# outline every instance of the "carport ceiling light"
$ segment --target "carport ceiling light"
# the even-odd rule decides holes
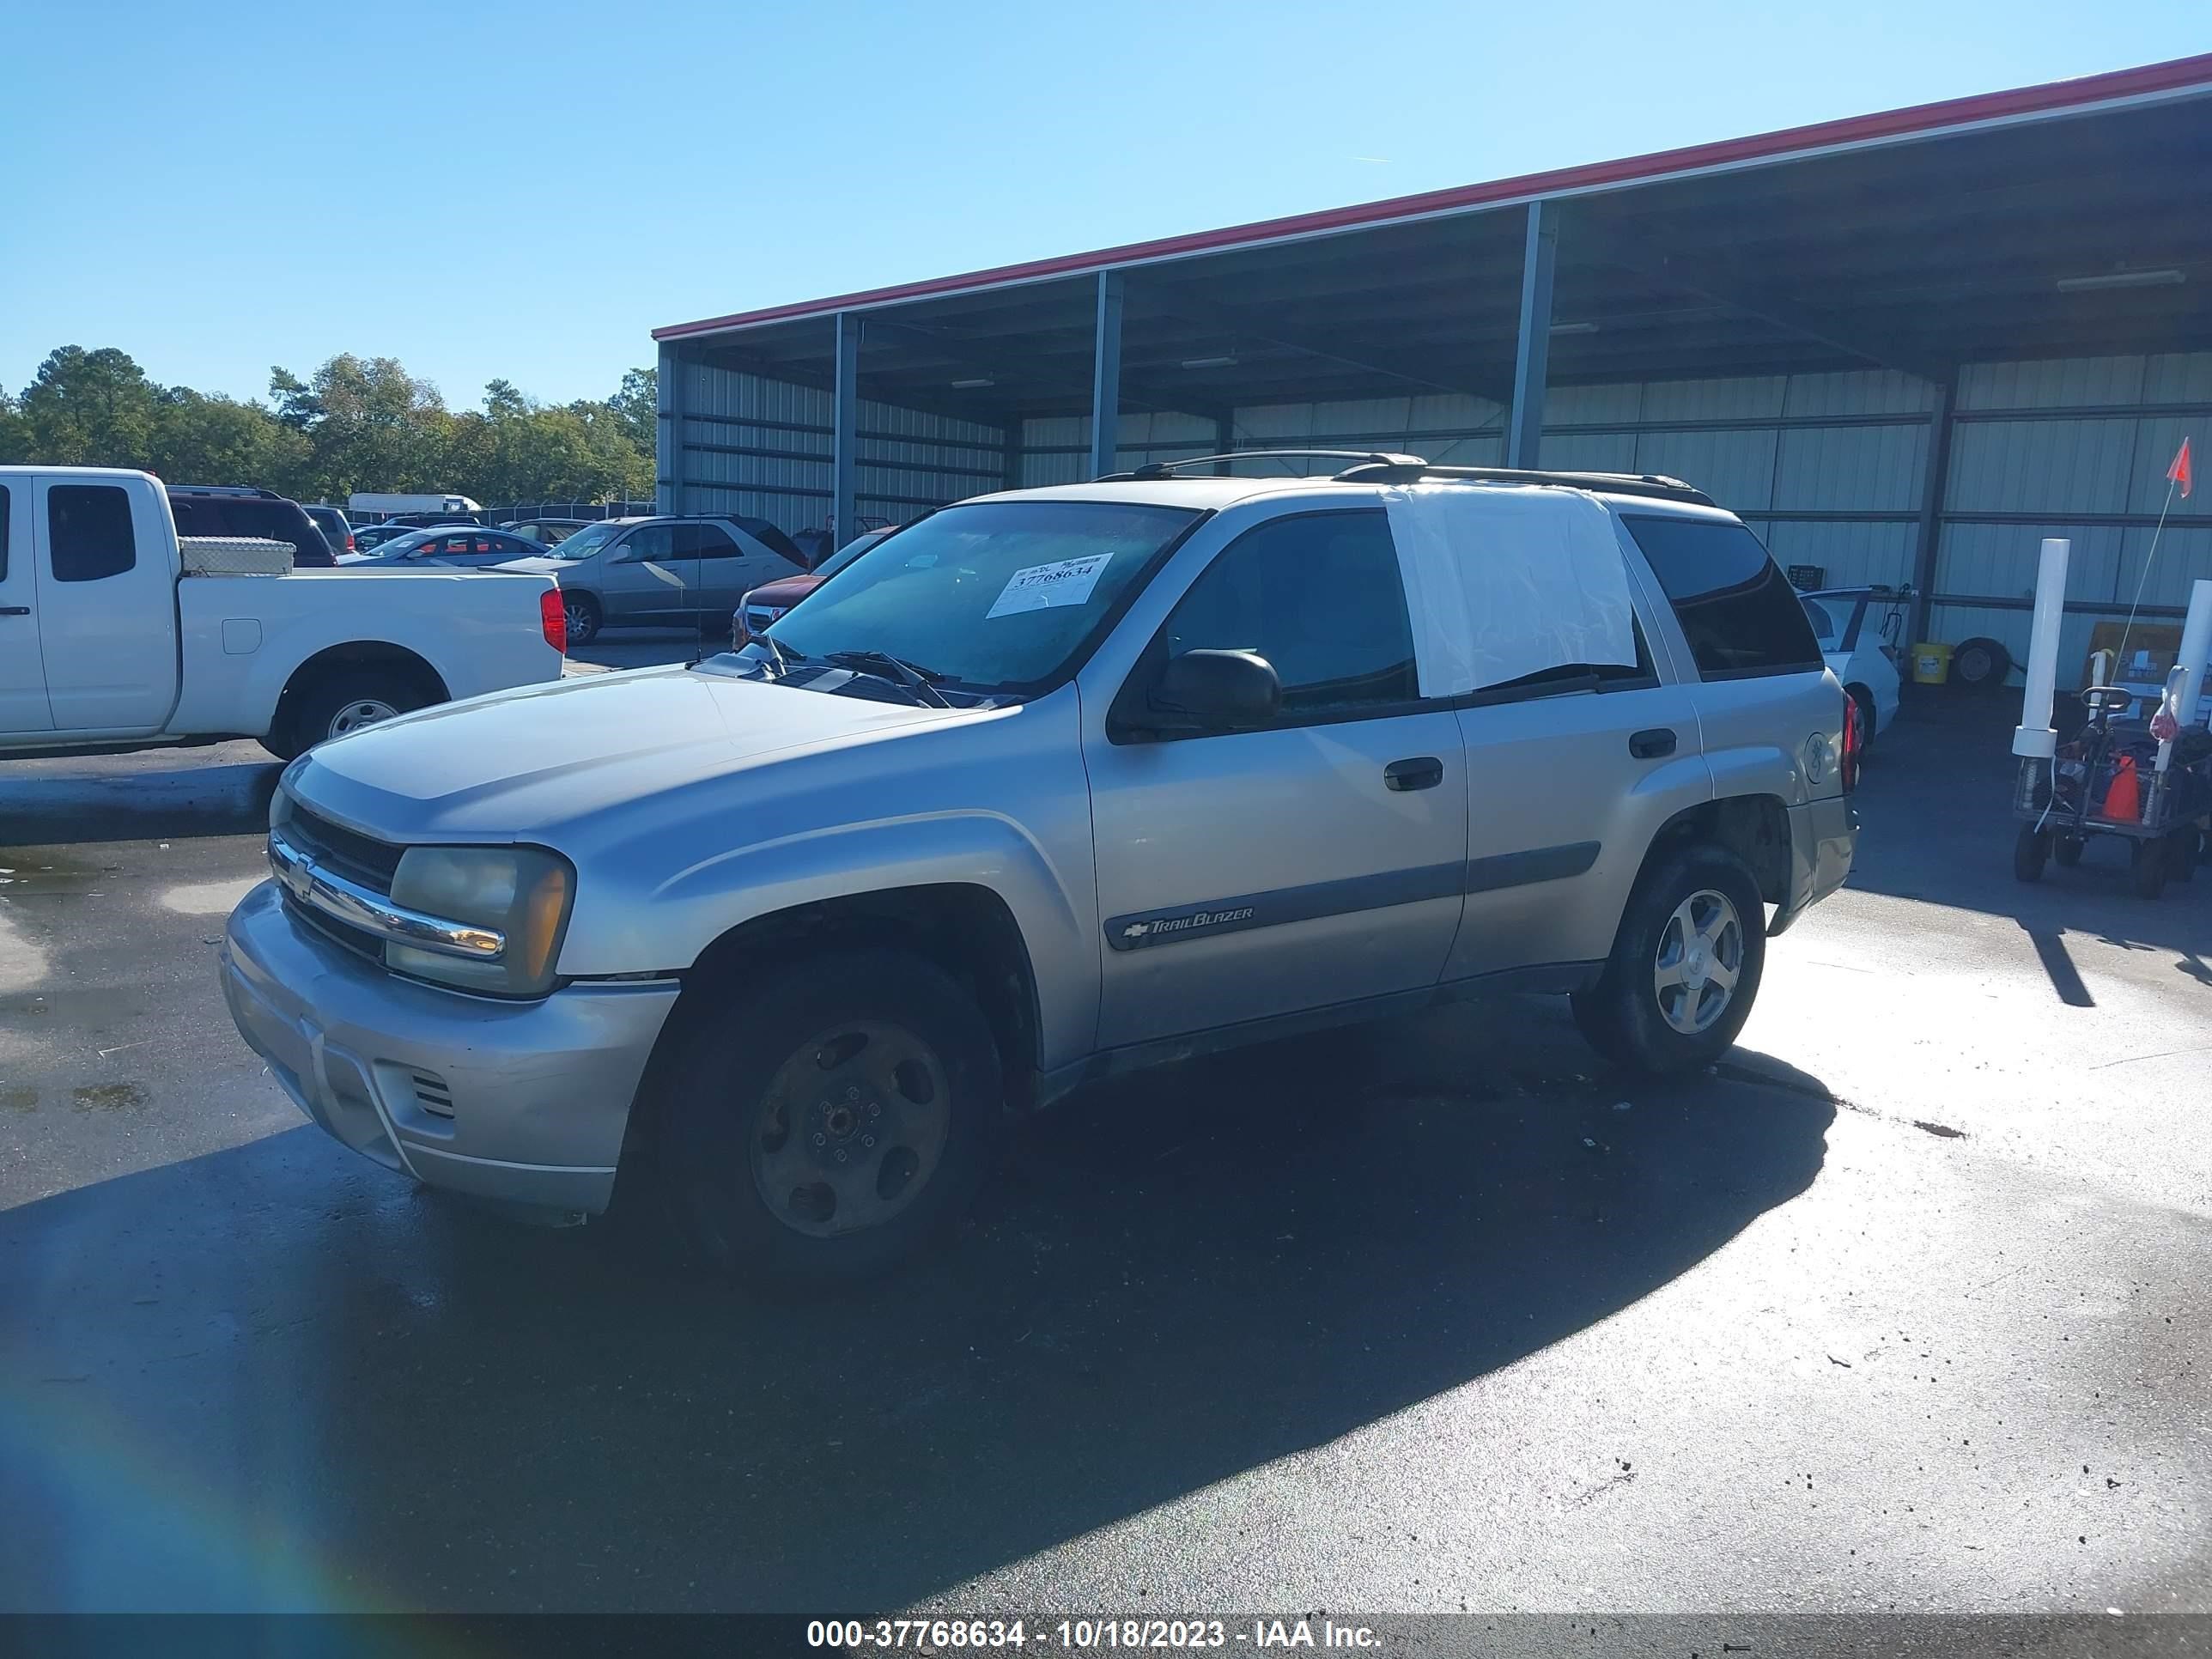
[[[954,380],[950,384],[951,388],[962,390],[988,388],[995,386],[994,379],[986,376]]]
[[[2177,268],[2154,269],[2060,278],[2055,285],[2059,292],[2070,292],[2181,285],[2185,281],[2185,273]]]
[[[1232,353],[1182,360],[1180,367],[1187,371],[1236,367],[1239,360]]]

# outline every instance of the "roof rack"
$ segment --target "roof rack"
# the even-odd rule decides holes
[[[1286,447],[1232,452],[1188,458],[1182,460],[1148,463],[1127,471],[1102,475],[1096,482],[1158,481],[1170,479],[1185,469],[1238,460],[1303,458],[1348,461],[1367,466],[1425,469],[1428,464],[1420,458],[1383,452],[1320,448]]]
[[[1559,486],[1611,494],[1642,496],[1705,506],[1716,505],[1710,496],[1684,481],[1668,476],[1474,466],[1433,465],[1415,459],[1393,458],[1389,461],[1355,465],[1336,475],[1336,481],[1360,483],[1411,483],[1430,480]]]
[[[196,495],[217,496],[244,499],[285,499],[271,489],[260,487],[233,485],[180,484],[164,485],[170,492]]]

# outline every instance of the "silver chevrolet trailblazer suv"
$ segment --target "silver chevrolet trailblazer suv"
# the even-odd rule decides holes
[[[1759,988],[1765,941],[1844,880],[1856,840],[1850,709],[1781,572],[1739,520],[1673,479],[1435,467],[1407,456],[1352,456],[1330,477],[1216,477],[1215,459],[952,505],[886,537],[741,649],[698,663],[541,685],[419,712],[312,750],[283,774],[268,841],[274,872],[229,918],[222,972],[237,1027],[310,1116],[347,1145],[423,1182],[576,1215],[636,1200],[665,1205],[732,1270],[787,1280],[864,1275],[903,1255],[969,1199],[1000,1122],[1103,1075],[1223,1046],[1504,990],[1564,993],[1595,1048],[1622,1066],[1662,1073],[1711,1061],[1736,1037]]]

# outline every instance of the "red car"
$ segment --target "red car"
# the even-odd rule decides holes
[[[831,575],[848,565],[863,552],[890,533],[889,529],[865,532],[824,560],[819,566],[807,574],[781,578],[747,592],[732,616],[732,648],[742,647],[757,630],[766,628]]]

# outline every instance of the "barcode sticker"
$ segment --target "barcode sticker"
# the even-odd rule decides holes
[[[1015,572],[985,617],[987,620],[1040,609],[1082,605],[1087,601],[1103,569],[1114,556],[1109,553],[1026,568]]]

